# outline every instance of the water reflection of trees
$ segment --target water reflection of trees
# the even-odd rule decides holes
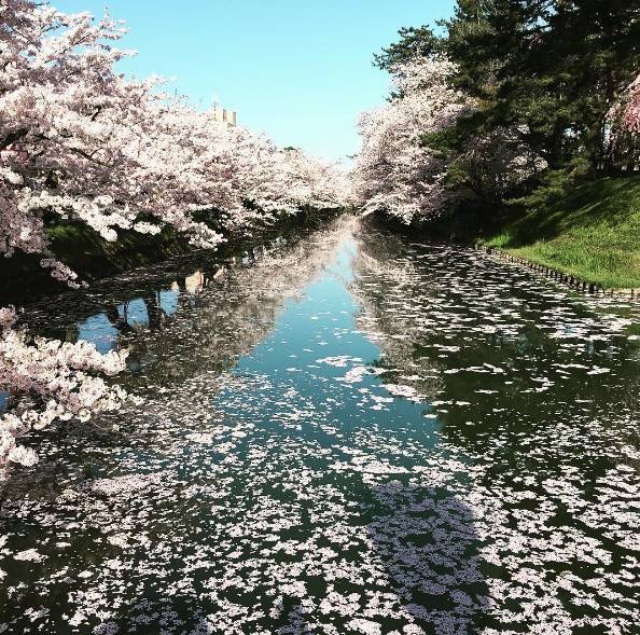
[[[29,311],[29,326],[32,331],[72,341],[80,337],[102,339],[104,347],[129,349],[128,367],[133,374],[144,371],[148,384],[171,384],[196,373],[227,368],[238,357],[250,351],[270,330],[287,299],[295,296],[331,259],[340,241],[353,229],[355,220],[346,218],[335,222],[326,229],[304,239],[290,242],[280,238],[267,245],[251,249],[230,258],[224,263],[204,262],[195,258],[169,267],[163,273],[157,266],[131,273],[94,286],[88,294],[70,293],[35,304]],[[89,323],[90,327],[83,332],[81,326]],[[137,380],[125,379],[132,386]]]
[[[134,289],[127,284],[78,304],[44,304],[34,315],[42,333],[54,315],[60,314],[60,328],[64,329],[69,339],[75,340],[80,334],[77,328],[78,320],[86,320],[87,312],[104,316],[104,322],[116,329],[117,339],[112,345],[127,348],[129,374],[119,378],[132,393],[148,391],[154,396],[160,387],[179,387],[190,379],[202,377],[202,382],[189,383],[186,394],[176,393],[171,397],[183,401],[184,412],[196,411],[204,402],[207,409],[217,372],[230,367],[238,357],[246,354],[271,331],[287,300],[296,297],[315,276],[333,259],[340,244],[353,228],[354,219],[342,219],[315,235],[289,245],[284,244],[237,259],[236,265],[222,269],[218,264],[176,277],[172,280],[140,277]],[[109,417],[78,425],[70,422],[56,429],[57,441],[66,447],[73,448],[74,458],[91,471],[100,471],[101,456],[87,454],[85,449],[96,445],[117,447],[122,443],[121,420],[116,413],[118,428],[113,431]],[[39,492],[47,489],[59,479],[52,472],[67,469],[58,461],[50,462],[43,449],[39,471],[21,477],[28,487]],[[175,291],[175,302],[170,312],[163,302],[158,283],[162,289]],[[34,445],[40,447],[48,432],[34,431],[30,438]],[[154,433],[141,446],[150,447],[162,444],[164,438]],[[148,323],[140,318],[140,306],[144,306],[149,318]],[[130,311],[135,302],[138,309],[136,320]],[[135,419],[140,424],[138,412]]]
[[[616,316],[625,314],[625,307],[604,310],[595,300],[572,298],[529,273],[508,268],[472,251],[448,246],[408,245],[406,241],[371,231],[361,236],[361,252],[356,261],[357,280],[354,288],[364,307],[359,325],[373,334],[384,352],[383,367],[396,370],[384,376],[385,380],[411,384],[428,400],[436,403],[439,418],[448,437],[480,451],[492,443],[492,433],[509,425],[515,439],[525,431],[553,425],[557,420],[586,420],[590,417],[609,417],[612,413],[636,415],[640,408],[638,342],[629,337],[623,322]],[[638,312],[626,316],[638,321]],[[619,432],[628,438],[628,429]]]
[[[359,249],[353,264],[356,277],[351,289],[363,308],[358,316],[358,325],[380,348],[383,354],[376,364],[387,372],[382,375],[385,382],[406,382],[401,376],[412,376],[411,384],[424,399],[435,400],[442,388],[438,360],[426,360],[419,355],[420,326],[415,319],[415,309],[408,306],[406,300],[419,293],[423,297],[429,295],[429,288],[419,287],[420,280],[414,264],[405,257],[403,243],[394,237],[367,229],[359,233]]]
[[[270,332],[286,301],[296,296],[332,259],[340,242],[353,226],[353,220],[343,218],[328,229],[284,249],[262,251],[244,264],[240,261],[217,278],[198,276],[197,295],[187,280],[186,291],[180,294],[175,314],[162,332],[146,330],[138,335],[132,345],[132,352],[140,361],[149,382],[160,384],[170,384],[200,373],[228,368],[239,357],[246,354]]]
[[[340,597],[328,600],[337,608],[354,604],[353,612],[333,621],[335,632],[381,627],[381,632],[474,633],[493,626],[496,633],[513,619],[515,632],[543,606],[539,599],[557,595],[556,575],[576,563],[572,573],[587,580],[629,572],[620,555],[604,571],[599,560],[588,566],[583,555],[592,556],[592,526],[582,535],[562,530],[559,546],[547,525],[555,521],[556,502],[568,501],[587,511],[574,527],[598,521],[606,532],[631,532],[606,509],[571,499],[566,480],[548,484],[552,493],[538,491],[546,470],[511,469],[501,453],[512,453],[523,437],[514,422],[513,444],[497,441],[497,428],[540,402],[540,393],[519,391],[542,386],[530,372],[539,356],[571,361],[578,354],[573,342],[554,339],[540,326],[548,313],[551,332],[577,330],[592,314],[556,311],[562,304],[519,287],[514,303],[503,303],[503,288],[515,285],[499,271],[481,269],[471,277],[472,254],[450,251],[433,255],[417,248],[397,253],[388,237],[363,237],[354,290],[362,302],[361,326],[384,346],[385,380],[414,384],[438,405],[447,438],[472,446],[482,436],[490,447],[478,463],[459,456],[452,444],[420,446],[422,422],[407,418],[406,403],[396,401],[393,411],[364,410],[355,415],[347,407],[351,390],[333,375],[309,374],[309,384],[263,375],[226,376],[215,400],[211,400],[218,373],[209,373],[247,352],[272,328],[280,311],[334,256],[334,248],[349,229],[348,222],[306,244],[262,256],[252,267],[240,264],[216,277],[196,274],[191,294],[183,275],[171,309],[163,292],[147,298],[173,317],[164,320],[161,330],[135,330],[121,335],[123,343],[138,347],[143,375],[130,381],[177,389],[153,395],[143,406],[115,416],[119,429],[65,425],[50,439],[39,470],[11,484],[13,495],[1,511],[17,537],[12,549],[45,543],[51,571],[71,566],[61,582],[32,568],[37,581],[24,589],[23,605],[39,606],[41,596],[63,598],[52,609],[50,624],[68,623],[61,617],[96,597],[113,611],[121,631],[157,632],[166,616],[167,632],[184,633],[196,619],[202,631],[230,632],[239,617],[229,608],[264,610],[264,632],[295,633],[317,632],[322,616],[295,593],[279,594],[280,582],[310,582],[310,599],[323,600],[331,574]],[[580,356],[600,355],[627,364],[608,342],[591,341]],[[523,477],[532,479],[523,498],[510,485]],[[72,547],[62,552],[53,545],[70,530]],[[272,546],[290,540],[304,549],[285,551]],[[13,562],[8,584],[25,576]],[[618,503],[624,519],[629,499],[625,490]],[[547,411],[565,413],[566,404],[551,402]],[[513,574],[525,572],[534,582],[513,582]],[[503,414],[492,412],[496,404],[510,404]],[[531,559],[549,570],[531,571]],[[436,272],[441,257],[447,258],[445,271]],[[487,615],[490,587],[494,616]],[[328,537],[337,554],[325,553]],[[478,395],[478,385],[497,392]],[[225,607],[211,602],[218,591]],[[475,372],[445,372],[474,366]],[[473,416],[482,425],[464,426]],[[240,569],[238,543],[245,550]],[[51,506],[35,502],[47,496]],[[287,419],[294,410],[302,420]],[[562,612],[553,624],[564,625]],[[95,577],[81,576],[90,567]],[[335,578],[337,567],[348,574]],[[112,606],[112,591],[120,600]],[[580,447],[566,453],[580,455]]]

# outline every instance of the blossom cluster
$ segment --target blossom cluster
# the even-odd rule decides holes
[[[0,6],[1,33],[0,62],[0,253],[10,255],[16,250],[41,253],[47,248],[46,223],[50,218],[75,219],[87,224],[107,240],[116,241],[118,228],[153,234],[165,223],[184,233],[198,247],[214,247],[223,239],[220,233],[193,218],[193,211],[216,210],[221,225],[242,226],[257,217],[266,221],[280,213],[295,213],[302,207],[342,207],[348,195],[347,181],[336,165],[310,159],[296,150],[281,150],[264,135],[219,121],[214,110],[199,111],[182,98],[169,96],[164,89],[166,82],[160,78],[132,79],[116,72],[115,64],[129,53],[112,46],[125,32],[121,24],[107,17],[97,21],[88,13],[70,15],[31,0],[5,0]]]
[[[418,58],[399,65],[394,69],[393,84],[396,95],[383,107],[364,113],[359,123],[362,145],[352,176],[358,200],[365,213],[381,211],[406,223],[436,215],[442,210],[446,200],[446,193],[443,181],[446,173],[446,160],[424,142],[424,135],[441,132],[452,125],[460,115],[471,107],[470,100],[448,85],[448,79],[455,70],[455,65],[443,57],[435,58]]]
[[[94,411],[116,409],[126,395],[118,386],[110,386],[96,374],[113,375],[125,369],[126,352],[113,351],[104,355],[97,352],[95,345],[80,341],[74,344],[40,337],[30,338],[26,331],[13,328],[16,317],[13,309],[0,309],[0,325],[2,332],[0,339],[0,389],[9,390],[11,395],[23,397],[17,408],[0,415],[0,478],[9,462],[32,465],[38,460],[33,451],[17,444],[17,438],[34,428],[39,429],[46,427],[55,419],[68,420],[73,417],[86,421]]]
[[[640,74],[627,88],[622,100],[613,107],[610,114],[619,119],[620,128],[625,131],[635,135],[640,134]]]

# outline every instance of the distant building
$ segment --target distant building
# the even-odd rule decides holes
[[[233,126],[237,125],[237,116],[236,111],[232,110],[224,109],[220,108],[216,105],[213,110],[214,120],[223,123]]]

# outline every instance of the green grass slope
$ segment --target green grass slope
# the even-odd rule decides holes
[[[484,246],[497,248],[535,263],[554,268],[607,288],[640,288],[640,176],[623,178],[605,178],[578,187],[569,196],[547,208],[533,211],[503,224],[492,234],[482,240]]]

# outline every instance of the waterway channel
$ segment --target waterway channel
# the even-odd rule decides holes
[[[0,633],[278,634],[453,635],[530,633],[562,635],[640,634],[640,453],[639,449],[640,307],[627,301],[580,296],[472,250],[410,242],[343,217],[328,228],[294,242],[274,244],[226,263],[172,271],[142,270],[94,287],[84,297],[66,294],[30,307],[31,329],[58,337],[93,341],[101,351],[125,347],[130,351],[127,372],[117,380],[135,397],[121,412],[101,416],[89,424],[62,424],[26,439],[41,455],[38,468],[16,468],[0,494]]]

